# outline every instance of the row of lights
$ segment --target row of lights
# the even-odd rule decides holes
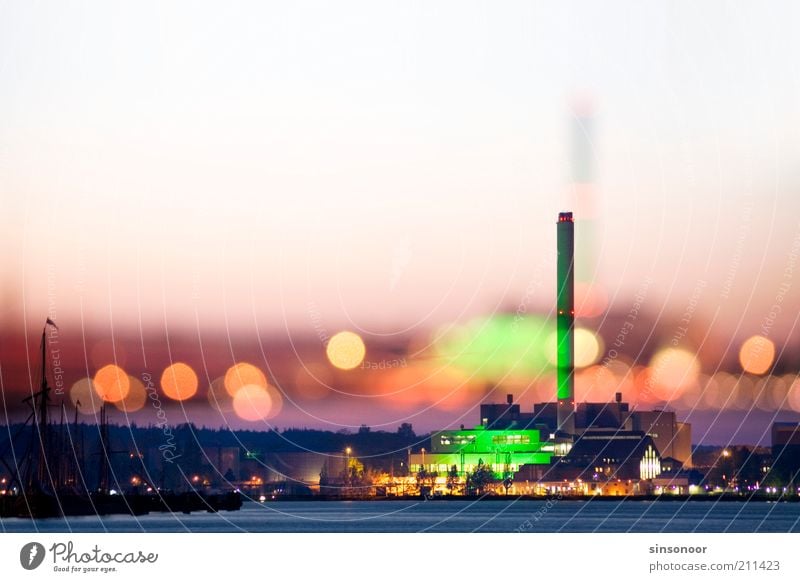
[[[282,406],[282,398],[278,390],[269,384],[265,375],[258,367],[244,361],[230,367],[223,378],[216,379],[209,388],[209,401],[220,411],[232,411],[243,420],[252,421],[264,420],[275,416]],[[93,378],[84,378],[73,384],[69,394],[73,403],[84,414],[95,414],[103,402],[109,403],[126,412],[134,412],[143,408],[148,397],[155,401],[160,398],[153,385],[145,386],[142,380],[129,375],[119,365],[109,364],[98,369]],[[199,385],[198,375],[188,363],[176,362],[164,369],[158,382],[162,395],[171,400],[181,402],[189,400],[197,394]],[[366,353],[364,342],[359,335],[345,330],[333,336],[326,345],[326,354],[332,366],[347,371],[360,365]]]
[[[279,392],[268,384],[264,373],[252,364],[239,363],[228,369],[224,377],[215,380],[209,390],[209,400],[214,407],[224,412],[233,411],[243,420],[256,421],[271,417],[281,406],[282,400]],[[129,375],[119,366],[110,364],[99,369],[93,378],[85,378],[72,386],[73,403],[81,402],[81,410],[89,415],[96,412],[100,402],[105,401],[129,412],[142,409],[149,394],[141,381]],[[659,392],[658,385],[669,387],[673,397],[682,393],[699,379],[700,365],[696,354],[681,348],[666,348],[655,355],[649,367],[651,377],[647,383],[652,385],[654,392]],[[331,366],[341,370],[352,370],[363,363],[366,351],[363,339],[353,331],[342,331],[331,337],[326,346],[326,355]],[[187,363],[177,362],[167,367],[161,375],[159,383],[163,395],[172,400],[182,402],[190,399],[197,394],[199,382],[197,374]],[[742,344],[738,357],[744,371],[757,375],[767,373],[774,362],[775,354],[774,342],[758,334],[750,338]],[[577,368],[587,368],[597,362],[603,346],[597,334],[585,328],[575,328],[575,363]],[[546,341],[547,360],[554,365],[556,357],[556,340],[554,332]]]

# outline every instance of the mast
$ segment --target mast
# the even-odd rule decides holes
[[[74,454],[74,461],[73,484],[77,491],[78,486],[78,481],[83,472],[83,456],[82,437],[79,441],[78,409],[81,405],[80,400],[76,400],[74,417],[72,443]]]
[[[105,401],[100,408],[100,449],[99,453],[100,457],[99,484],[98,490],[103,493],[108,493],[110,488],[109,462],[108,437],[108,429],[106,407]]]
[[[42,491],[44,484],[49,480],[49,471],[47,453],[49,446],[49,432],[48,411],[49,393],[50,389],[47,383],[46,370],[46,338],[47,322],[43,329],[41,339],[41,380],[39,393],[33,395],[32,405],[35,415],[34,430],[39,441],[39,452],[36,462],[35,482],[29,484]]]
[[[65,406],[62,397],[60,404],[60,423],[58,437],[59,460],[58,465],[58,469],[56,479],[57,488],[62,488],[68,483],[69,477],[69,462],[68,451],[66,445],[65,430]]]

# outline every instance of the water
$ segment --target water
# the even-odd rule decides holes
[[[142,516],[71,517],[67,519],[28,520],[7,518],[0,520],[0,531],[12,532],[350,532],[551,532],[800,532],[800,503],[728,502],[700,501],[683,502],[609,501],[581,501],[559,500],[545,501],[495,500],[478,502],[450,500],[414,501],[288,501],[263,504],[247,503],[237,512],[178,514],[153,514]]]

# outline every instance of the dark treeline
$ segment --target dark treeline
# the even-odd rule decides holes
[[[300,428],[262,431],[199,427],[189,423],[171,426],[108,425],[108,441],[103,448],[98,425],[81,423],[67,426],[50,425],[50,442],[56,443],[49,455],[52,459],[65,455],[76,460],[88,489],[100,481],[99,468],[103,457],[107,458],[113,479],[123,490],[134,476],[142,476],[152,484],[172,488],[188,486],[187,477],[197,474],[214,476],[220,479],[236,480],[248,478],[270,454],[308,452],[334,456],[345,455],[346,449],[368,469],[379,471],[397,470],[407,459],[408,449],[430,446],[430,435],[415,435],[410,424],[404,424],[394,432],[372,430],[365,426],[353,433]],[[15,424],[0,427],[0,454],[5,462],[0,468],[0,474],[10,477],[14,467],[31,451],[31,445],[38,446],[38,438],[30,427]],[[242,469],[237,474],[222,475],[215,467],[223,454],[235,455]]]

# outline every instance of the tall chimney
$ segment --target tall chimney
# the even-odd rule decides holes
[[[558,432],[570,435],[575,433],[574,410],[574,225],[572,212],[563,212],[558,215],[557,230],[557,396],[558,400],[557,411]]]

